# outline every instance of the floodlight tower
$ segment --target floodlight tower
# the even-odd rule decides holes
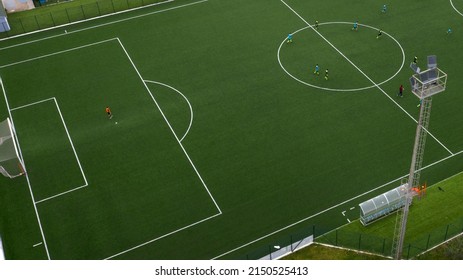
[[[436,56],[428,56],[428,66],[427,70],[420,72],[420,69],[413,63],[409,66],[416,72],[410,79],[411,92],[420,99],[420,111],[419,120],[417,126],[413,153],[409,176],[406,185],[406,199],[404,207],[398,211],[394,235],[392,254],[395,259],[402,259],[403,245],[409,209],[414,195],[413,188],[419,185],[420,175],[423,159],[426,139],[431,112],[432,96],[445,91],[447,78],[447,74],[437,68]]]

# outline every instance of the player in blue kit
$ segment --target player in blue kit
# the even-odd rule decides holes
[[[319,66],[320,65],[316,64],[314,72],[314,74],[319,75]]]
[[[292,35],[293,37],[292,33],[289,33],[287,37],[287,43],[292,43]]]

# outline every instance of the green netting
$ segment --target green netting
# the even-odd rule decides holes
[[[9,17],[8,20],[11,30],[7,32],[0,33],[0,38],[4,38],[57,26],[94,18],[114,13],[162,2],[164,0],[96,0],[95,2],[79,5],[72,5],[72,3],[65,3],[61,5],[58,5],[49,11],[44,8],[43,13],[40,13],[42,7],[37,7],[34,11],[35,15],[28,16],[24,15],[19,16],[14,14]]]

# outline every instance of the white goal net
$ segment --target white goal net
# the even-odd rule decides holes
[[[9,118],[0,123],[0,173],[7,177],[12,178],[19,176],[24,174],[24,170],[21,159],[20,159],[16,143],[15,134],[12,124]]]

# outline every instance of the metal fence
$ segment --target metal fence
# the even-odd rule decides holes
[[[387,238],[356,232],[349,231],[341,228],[318,237],[316,241],[320,243],[325,243],[330,245],[372,253],[382,255],[386,257],[391,257],[392,245],[392,238]],[[435,228],[431,231],[412,235],[411,233],[407,233],[403,251],[402,259],[411,259],[417,256],[463,232],[463,218],[459,218],[444,226]]]
[[[0,33],[0,38],[5,38],[22,34],[59,26],[71,23],[90,19],[119,12],[156,4],[162,2],[166,2],[166,0],[95,0],[95,2],[77,6],[67,7],[63,6],[59,9],[54,9],[49,12],[42,13],[31,16],[17,16],[13,14],[7,18],[11,29],[12,30]],[[42,9],[40,6],[36,9]]]
[[[274,259],[280,257],[281,252],[288,253],[296,251],[302,246],[307,246],[307,237],[312,237],[315,242],[343,248],[366,252],[387,257],[391,257],[392,245],[392,230],[390,239],[360,232],[356,232],[343,228],[330,231],[320,226],[310,226],[298,232],[275,240],[245,255],[242,259]],[[436,246],[441,244],[455,236],[463,233],[463,216],[444,226],[435,228],[431,231],[413,235],[411,234],[406,235],[402,259],[412,259]]]

